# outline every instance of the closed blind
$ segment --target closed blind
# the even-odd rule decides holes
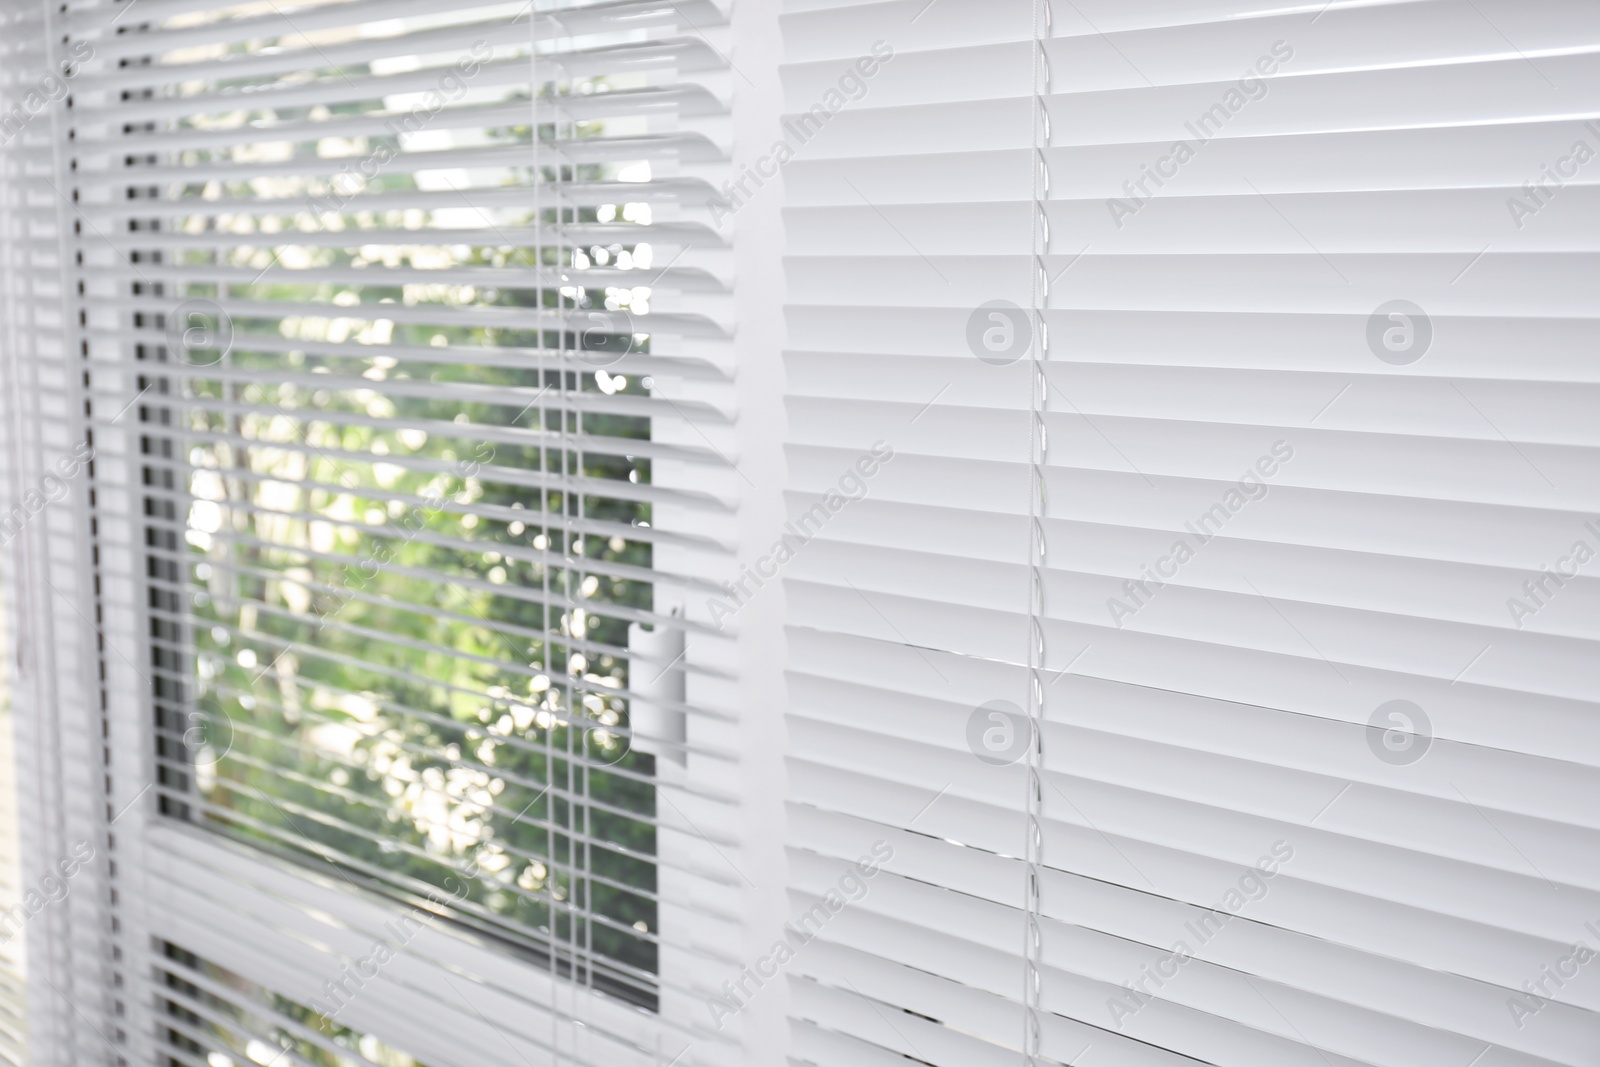
[[[138,421],[118,455],[137,488],[105,537],[107,556],[132,561],[157,730],[155,795],[170,825],[201,826],[454,922],[577,988],[654,1012],[685,981],[685,961],[720,956],[693,924],[723,917],[731,796],[720,783],[733,763],[714,735],[731,714],[694,702],[707,673],[682,609],[728,553],[711,529],[732,511],[731,470],[719,444],[732,425],[720,244],[701,211],[724,155],[727,67],[710,37],[726,19],[711,3],[243,3],[144,0],[136,6],[78,5],[64,17],[90,58],[74,84],[70,184],[95,427]],[[542,1006],[555,1019],[583,1015],[569,991]],[[152,900],[153,927],[171,927],[170,902]],[[265,908],[241,888],[240,909]]]
[[[1594,316],[1596,11],[1573,3],[994,3],[912,0],[874,4],[794,2],[785,9],[787,107],[809,132],[787,162],[791,507],[809,525],[786,570],[791,629],[792,903],[797,914],[825,900],[846,867],[881,839],[895,858],[791,963],[797,1058],[818,1064],[1013,1063],[1304,1065],[1580,1064],[1592,1056],[1600,1008],[1597,948],[1595,554]]]

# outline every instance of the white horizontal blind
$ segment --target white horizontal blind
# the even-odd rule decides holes
[[[1600,549],[1593,308],[1600,10],[1576,2],[1200,3],[934,0],[858,4],[798,1],[787,6],[790,459],[802,531],[784,564],[791,622],[793,909],[810,909],[877,840],[895,857],[791,964],[796,1059],[820,1064],[1011,1063],[1302,1065],[1574,1065],[1591,1061],[1600,1033],[1600,864],[1594,554]]]
[[[22,924],[26,911],[22,858],[18,834],[18,801],[16,759],[11,677],[14,658],[10,602],[0,608],[0,696],[0,768],[7,768],[0,785],[0,1062],[10,1067],[21,1067],[25,1063],[27,1022],[26,959],[26,937]]]
[[[27,1016],[26,963],[26,931],[17,908],[23,905],[24,864],[19,835],[19,784],[13,692],[18,651],[15,641],[15,614],[19,599],[16,553],[8,551],[0,562],[0,1061],[11,1067],[22,1067],[26,1049]],[[0,539],[10,544],[21,530],[20,524],[5,521],[21,502],[23,474],[13,456],[21,443],[20,413],[15,402],[3,405],[4,420],[0,430],[0,524]],[[12,229],[18,214],[10,201],[19,167],[16,152],[0,152],[0,189],[4,189],[7,201],[0,209],[0,226],[7,226],[6,238],[0,248],[0,262],[10,268],[17,253]],[[8,382],[20,339],[14,331],[4,334],[5,377]],[[15,100],[16,90],[8,85],[1,100]],[[9,269],[4,275],[10,283],[17,275]],[[25,36],[19,33],[10,37],[14,41]]]
[[[116,815],[108,779],[107,691],[136,685],[137,674],[121,661],[106,662],[99,632],[105,623],[95,558],[90,542],[94,441],[86,426],[81,338],[71,275],[74,214],[62,173],[65,107],[82,64],[56,48],[59,5],[26,1],[0,5],[0,384],[5,460],[0,499],[0,572],[7,618],[6,677],[12,748],[4,762],[7,791],[15,786],[15,876],[7,906],[3,955],[21,970],[19,984],[0,995],[0,1049],[28,1063],[106,1063],[120,1037],[118,963],[111,950],[116,910],[108,883],[117,843],[109,831]]]
[[[730,351],[721,245],[701,206],[721,176],[728,73],[715,42],[726,17],[714,4],[208,4],[143,0],[136,6],[81,4],[66,14],[65,39],[93,51],[74,87],[71,162],[95,431],[126,429],[115,454],[136,489],[102,530],[101,552],[138,624],[128,647],[150,684],[157,818],[144,829],[151,934],[202,948],[174,890],[201,870],[247,871],[212,918],[233,949],[214,960],[251,978],[293,959],[301,984],[359,958],[360,938],[320,959],[312,929],[347,908],[380,938],[370,893],[401,914],[448,921],[451,944],[408,972],[409,996],[517,999],[508,1050],[549,1062],[651,1062],[696,1045],[686,1063],[717,1061],[723,1038],[706,1034],[691,976],[710,961],[723,972],[720,933],[731,920],[731,752],[718,738],[731,718],[683,606],[727,564],[715,524],[732,513]],[[342,892],[286,889],[197,827],[306,866],[286,879],[335,874]],[[603,1053],[589,1050],[582,1024],[620,1012],[656,1022],[620,1025]],[[465,1011],[473,1045],[494,1041],[493,1025]],[[361,1004],[378,1031],[411,1024]]]
[[[332,1067],[422,1067],[415,1059],[365,1034],[349,1029],[272,990],[264,988],[180,946],[165,943],[161,946],[159,1015],[163,1041],[162,1062],[166,1067],[234,1067],[250,1063],[281,1062],[299,1065],[316,1064]]]
[[[474,936],[467,927],[432,918],[424,907],[396,909],[390,899],[355,892],[333,869],[299,869],[281,864],[259,849],[191,831],[168,821],[151,830],[150,874],[165,890],[164,908],[151,920],[159,940],[204,947],[207,958],[343,1026],[372,1036],[429,1064],[480,1063],[498,1067],[545,1063],[650,1065],[736,1062],[709,1034],[684,1040],[695,1020],[664,992],[661,1013],[648,1012],[614,998],[572,995],[576,987],[507,953],[502,945]],[[379,945],[387,945],[393,956],[383,961]]]

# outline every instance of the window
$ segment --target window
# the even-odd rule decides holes
[[[195,13],[126,37],[121,50],[160,57],[123,78],[129,121],[109,214],[135,220],[129,264],[145,440],[152,650],[160,701],[163,807],[273,847],[329,861],[517,942],[577,979],[653,1004],[656,964],[654,759],[628,751],[629,623],[655,625],[652,521],[652,461],[672,454],[650,438],[653,400],[651,284],[684,246],[651,224],[678,199],[649,179],[689,145],[716,151],[692,131],[650,135],[649,116],[695,91],[651,83],[675,56],[627,8],[574,14],[581,27],[539,46],[509,43],[562,25],[557,15],[509,20],[494,8],[374,24],[333,6],[298,15]],[[614,70],[641,48],[657,52],[634,69]]]
[[[5,409],[0,521],[14,737],[0,762],[0,904],[23,903],[0,959],[0,1060],[48,1064],[702,1067],[927,1064],[1538,1067],[1589,1063],[1597,1031],[1595,557],[1590,185],[1600,18],[1569,5],[1415,0],[1300,5],[1029,0],[605,0],[65,0],[10,0],[0,41],[0,400]]]
[[[723,241],[696,213],[726,157],[727,65],[712,40],[727,24],[715,6],[600,5],[307,3],[87,5],[55,18],[52,85],[71,85],[60,111],[15,131],[47,152],[36,196],[55,196],[71,341],[58,370],[85,416],[77,455],[87,477],[86,602],[67,591],[58,607],[93,635],[106,735],[107,818],[135,813],[110,832],[96,893],[119,934],[109,998],[117,1020],[147,1018],[148,956],[169,942],[216,953],[218,933],[196,938],[177,912],[200,908],[239,939],[218,965],[248,970],[241,953],[325,918],[394,938],[372,907],[461,947],[422,979],[445,994],[485,987],[543,1000],[511,1039],[560,1050],[598,1013],[624,1042],[666,1042],[656,1018],[703,949],[696,927],[720,914],[674,915],[707,875],[695,850],[729,844],[728,796],[710,785],[734,759],[705,732],[730,714],[705,700],[706,649],[685,644],[687,598],[727,564],[722,522],[735,505],[724,438],[733,424]],[[339,973],[327,946],[300,942],[304,974],[266,984],[309,1010],[376,1014],[389,994],[330,994],[317,984]],[[163,840],[184,841],[195,866],[253,882],[200,895]],[[294,879],[335,879],[314,920],[284,916],[283,900],[310,901]],[[139,1023],[109,1040],[148,1043]],[[461,971],[475,952],[490,973]]]

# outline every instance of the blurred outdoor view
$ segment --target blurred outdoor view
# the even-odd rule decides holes
[[[627,324],[579,334],[563,325],[573,309],[610,309],[648,318],[648,289],[625,284],[652,259],[637,233],[651,206],[621,196],[650,177],[649,162],[586,160],[568,145],[630,131],[631,118],[541,121],[536,163],[527,79],[498,86],[482,63],[427,128],[411,133],[382,123],[411,112],[448,71],[477,61],[466,47],[442,47],[451,16],[442,16],[437,55],[398,42],[395,60],[346,62],[339,53],[371,25],[166,54],[164,62],[193,64],[192,105],[140,132],[175,147],[149,156],[151,213],[161,234],[139,258],[169,310],[142,323],[169,338],[142,346],[152,628],[162,722],[163,810],[311,862],[512,943],[564,974],[644,1006],[654,1006],[656,934],[653,758],[627,746],[628,623],[652,607],[649,484],[646,382],[597,368],[610,346],[649,351]],[[628,91],[627,79],[555,77],[540,86],[544,103]],[[260,60],[310,43],[324,60],[308,71]],[[395,20],[383,32],[426,32],[418,20]],[[354,162],[393,157],[368,174]]]

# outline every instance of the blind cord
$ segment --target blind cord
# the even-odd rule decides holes
[[[1033,1067],[1040,1061],[1041,1043],[1040,1012],[1042,941],[1040,922],[1040,869],[1043,863],[1042,806],[1042,726],[1044,687],[1042,681],[1045,660],[1043,571],[1046,545],[1042,520],[1045,509],[1044,466],[1047,444],[1043,415],[1047,394],[1043,362],[1049,348],[1043,312],[1049,301],[1049,277],[1044,263],[1050,241],[1044,203],[1048,195],[1048,167],[1043,149],[1049,143],[1049,122],[1044,99],[1049,90],[1050,72],[1043,42],[1051,33],[1049,0],[1033,0],[1031,235],[1032,272],[1030,304],[1034,344],[1030,347],[1029,400],[1029,495],[1027,512],[1029,531],[1028,738],[1025,781],[1026,795],[1024,923],[1024,1062]]]

